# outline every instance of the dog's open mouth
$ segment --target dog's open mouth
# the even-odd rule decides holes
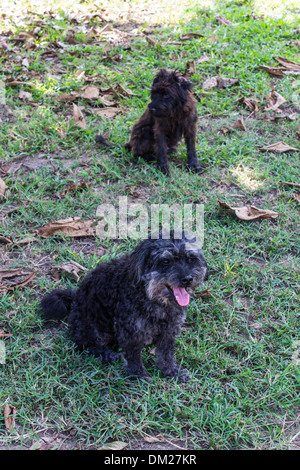
[[[172,287],[173,292],[177,302],[180,306],[186,306],[189,304],[190,298],[189,294],[184,287]]]

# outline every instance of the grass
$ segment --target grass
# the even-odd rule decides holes
[[[1,176],[7,187],[1,202],[1,236],[14,242],[1,244],[1,268],[17,268],[36,273],[34,280],[26,286],[3,292],[0,302],[0,331],[5,331],[6,362],[0,366],[0,411],[8,403],[17,408],[16,425],[11,432],[0,419],[0,448],[38,447],[45,436],[52,436],[51,447],[98,448],[110,440],[134,441],[150,435],[183,440],[191,449],[299,449],[299,364],[295,360],[299,338],[299,204],[293,197],[295,188],[280,185],[281,181],[299,182],[299,152],[284,153],[260,152],[259,148],[282,140],[299,149],[299,108],[297,76],[288,75],[281,79],[270,77],[259,65],[275,65],[274,57],[283,56],[299,62],[299,50],[293,41],[299,40],[297,5],[286,2],[264,4],[264,17],[255,2],[212,2],[205,8],[193,2],[178,2],[178,18],[159,2],[150,1],[140,8],[140,2],[130,2],[132,8],[121,15],[116,2],[101,2],[101,17],[92,15],[96,10],[92,2],[81,4],[77,23],[66,6],[53,1],[52,14],[33,2],[29,14],[25,2],[18,2],[18,15],[12,11],[2,18],[2,40],[10,46],[0,57],[5,89],[5,107],[1,109],[0,142]],[[165,380],[155,368],[150,346],[144,352],[145,365],[154,379],[150,384],[130,382],[125,376],[121,364],[106,366],[87,354],[76,351],[67,334],[66,326],[43,325],[37,308],[41,297],[55,286],[75,286],[76,278],[64,273],[59,281],[53,278],[53,266],[72,259],[90,270],[100,261],[132,249],[133,240],[100,240],[96,238],[40,237],[37,229],[49,222],[70,217],[94,218],[99,205],[106,202],[117,204],[120,195],[145,204],[204,203],[205,229],[204,251],[212,273],[207,286],[212,296],[191,302],[183,332],[177,342],[176,354],[192,374],[191,383],[183,384]],[[184,72],[190,60],[196,62],[196,70],[191,76],[198,99],[199,125],[197,144],[199,158],[208,169],[200,176],[187,173],[184,168],[185,150],[183,144],[171,165],[170,179],[159,174],[153,166],[142,161],[136,163],[120,146],[128,138],[129,130],[146,105],[153,76],[161,66]],[[63,93],[78,91],[91,82],[74,77],[81,68],[87,77],[96,75],[96,86],[106,88],[120,84],[133,93],[127,96],[119,92],[113,97],[123,112],[112,119],[103,119],[91,112],[102,104],[79,99],[75,103],[82,107],[88,129],[82,131],[73,121],[72,104],[55,101]],[[220,209],[218,199],[237,207],[248,204],[280,212],[279,218],[246,223]],[[264,120],[259,118],[277,113],[264,110],[272,85],[287,101],[280,107],[286,115],[296,114],[296,119]],[[202,90],[203,81],[218,74],[240,80],[233,88]],[[105,52],[108,42],[97,36],[89,40],[86,33],[93,27],[99,32],[108,23],[124,33],[112,39],[115,43]],[[119,146],[109,153],[95,145],[94,136],[98,130],[109,133],[109,138]],[[21,31],[34,33],[35,50],[26,49],[23,42],[13,40]],[[255,116],[237,100],[244,96],[257,99],[260,111]],[[221,132],[223,126],[230,127],[243,116],[248,131]],[[69,184],[85,180],[86,188],[65,192]],[[200,32],[203,36],[183,42],[180,37],[189,32]],[[219,25],[215,15],[225,16],[234,26]],[[28,102],[19,98],[20,89],[32,93]],[[143,31],[157,42],[157,48],[147,44]],[[67,43],[67,30],[74,29],[74,43]],[[9,86],[8,78],[23,81],[25,85]],[[197,62],[204,53],[211,59],[207,62]],[[129,42],[128,47],[119,39],[125,36]],[[28,237],[35,239],[30,243],[20,243]],[[284,3],[286,16],[280,16]]]

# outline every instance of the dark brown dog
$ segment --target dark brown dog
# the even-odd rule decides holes
[[[197,121],[197,112],[196,101],[191,92],[193,86],[191,82],[172,71],[170,72],[162,69],[154,79],[151,90],[151,101],[138,122],[134,125],[129,142],[125,144],[125,148],[130,149],[134,157],[141,157],[148,161],[153,160],[156,155],[157,166],[163,173],[168,174],[169,170],[168,163],[168,154],[174,152],[180,140],[183,136],[185,140],[187,151],[187,167],[192,171],[200,171],[203,169],[197,160],[195,143],[196,139]],[[97,135],[95,140],[105,145],[110,145],[101,135]]]

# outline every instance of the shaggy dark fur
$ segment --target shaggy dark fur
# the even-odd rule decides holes
[[[193,171],[200,171],[203,169],[197,160],[196,151],[197,112],[196,101],[191,92],[193,86],[191,82],[171,71],[171,72],[162,69],[154,79],[151,90],[151,101],[143,114],[137,123],[133,127],[130,140],[124,147],[132,151],[134,157],[141,157],[148,161],[153,160],[156,155],[157,166],[163,173],[168,174],[169,170],[168,163],[168,155],[176,150],[178,143],[183,136],[185,140],[187,151],[187,167]],[[96,141],[105,145],[110,145],[103,136],[97,135]]]
[[[42,299],[41,308],[45,319],[61,319],[68,314],[68,322],[72,338],[81,350],[86,349],[91,353],[105,361],[113,361],[121,355],[112,349],[114,345],[121,348],[125,361],[127,374],[148,379],[148,376],[142,362],[141,353],[143,347],[150,343],[156,345],[156,363],[166,377],[176,377],[185,383],[190,377],[187,371],[177,365],[174,356],[175,337],[180,333],[190,299],[195,287],[207,279],[207,266],[203,254],[196,241],[190,244],[187,238],[175,239],[171,233],[171,239],[162,239],[160,233],[160,238],[143,240],[131,253],[106,263],[102,263],[86,277],[76,290],[55,290]]]

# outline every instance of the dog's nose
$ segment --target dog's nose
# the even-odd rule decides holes
[[[150,111],[151,112],[155,112],[156,110],[156,108],[150,105],[148,106]]]
[[[189,275],[185,277],[181,280],[181,282],[184,287],[188,287],[191,283],[193,278],[191,277],[193,276]]]

